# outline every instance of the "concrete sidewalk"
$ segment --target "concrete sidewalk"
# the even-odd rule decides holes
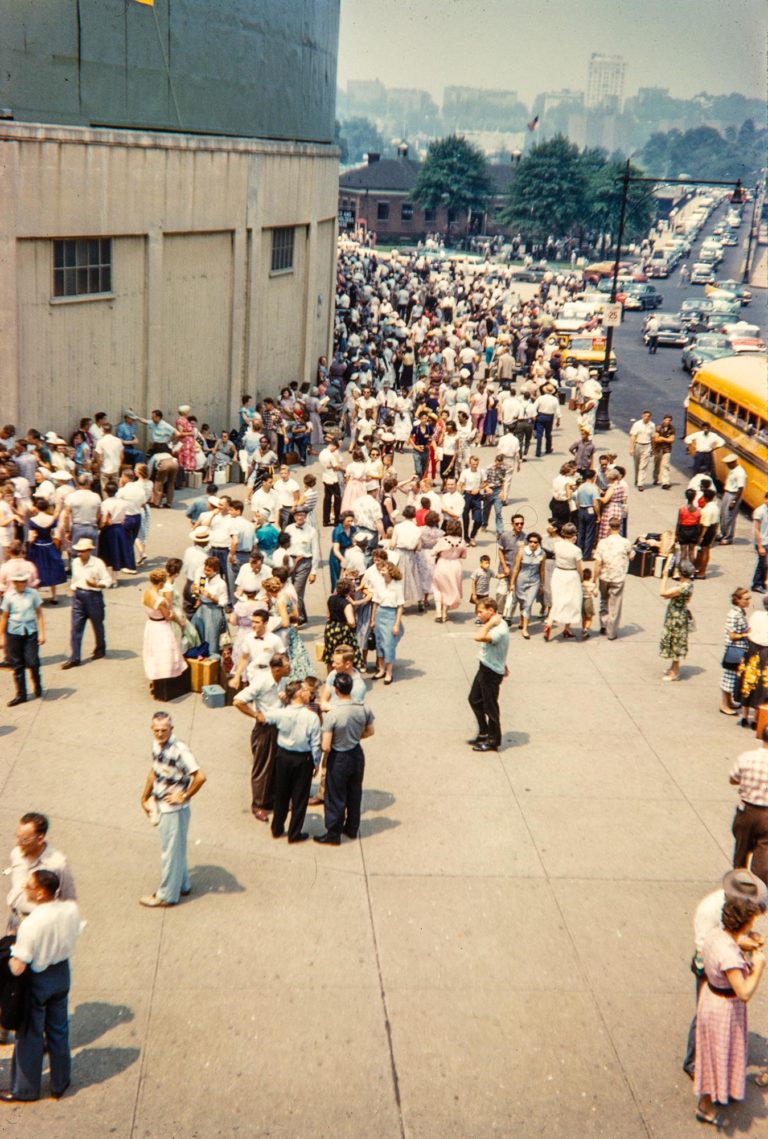
[[[680,684],[662,684],[658,644],[664,609],[657,579],[628,579],[621,639],[544,643],[538,622],[528,643],[514,635],[502,697],[504,746],[499,754],[476,755],[465,743],[475,729],[466,698],[475,665],[474,623],[468,604],[444,626],[409,610],[393,686],[370,686],[377,733],[368,743],[362,839],[337,849],[277,842],[249,813],[249,722],[232,709],[210,710],[191,694],[172,708],[177,729],[209,776],[193,805],[190,837],[193,895],[174,910],[145,911],[137,901],[158,882],[159,840],[140,812],[139,797],[149,764],[151,703],[141,665],[143,577],[124,582],[107,596],[109,658],[64,674],[56,669],[66,653],[70,606],[46,607],[45,698],[9,712],[2,734],[0,821],[8,850],[19,814],[35,808],[52,816],[51,841],[70,856],[87,925],[73,964],[73,1090],[60,1102],[7,1108],[6,1130],[16,1136],[178,1139],[241,1136],[280,1139],[486,1139],[492,1135],[550,1139],[682,1139],[699,1136],[691,1085],[680,1069],[693,1003],[691,919],[694,907],[729,866],[734,796],[726,778],[730,763],[754,738],[718,712],[723,626],[732,589],[751,580],[753,557],[747,520],[741,519],[735,546],[714,552],[708,581],[696,584],[692,607],[698,621]],[[530,525],[544,525],[552,478],[576,434],[575,416],[565,410],[553,457],[526,463],[513,489]],[[674,489],[630,497],[630,535],[671,527],[685,480],[678,474]],[[154,512],[149,554],[160,560],[185,548],[189,527],[180,510]],[[740,1135],[766,1128],[765,1095],[750,1085],[745,1103],[727,1112]],[[749,1007],[753,1061],[768,1062],[765,992]],[[309,640],[322,633],[327,576],[311,589]],[[614,431],[596,440],[626,457],[627,437]],[[0,1087],[9,1083],[10,1047],[0,1051]],[[311,834],[323,833],[322,814],[307,817]],[[484,534],[467,567],[494,543]],[[404,478],[412,466],[408,454],[396,464]]]

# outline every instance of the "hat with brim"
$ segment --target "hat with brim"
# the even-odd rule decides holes
[[[746,869],[737,869],[727,872],[724,876],[722,882],[723,889],[727,899],[750,900],[765,910],[768,903],[768,889],[763,881],[750,871]]]
[[[216,507],[218,507],[220,503],[219,497],[215,496],[209,496],[207,500],[209,505]]]
[[[71,472],[64,470],[54,471],[51,477],[56,481],[61,482],[65,482],[71,480],[73,476]]]
[[[736,464],[738,461],[738,457],[730,452],[723,457],[723,462],[727,464]]]
[[[26,570],[19,570],[11,574],[10,578],[11,582],[24,582],[28,581],[30,576],[30,572]]]
[[[192,541],[197,543],[208,542],[210,538],[210,531],[204,527],[198,527],[190,533],[190,538]]]
[[[53,431],[50,431],[45,434],[45,441],[49,443],[54,443],[58,438],[57,433]]]
[[[76,553],[88,551],[95,548],[94,543],[90,538],[80,538],[72,547],[72,551]]]
[[[301,515],[306,516],[308,512],[306,506],[296,506],[293,510],[294,516]]]
[[[33,493],[33,498],[47,498],[55,492],[55,486],[50,480],[46,479],[36,487]]]

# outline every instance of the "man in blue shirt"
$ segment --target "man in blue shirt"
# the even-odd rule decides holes
[[[265,712],[257,711],[255,716],[259,721],[274,724],[277,728],[277,743],[275,761],[274,811],[271,826],[273,838],[281,838],[285,832],[284,826],[290,804],[291,818],[288,830],[288,843],[305,842],[309,836],[302,828],[305,819],[314,768],[319,766],[321,757],[321,729],[319,716],[308,708],[309,694],[300,681],[292,681],[285,688],[286,707],[279,709],[269,709]]]
[[[481,643],[478,668],[468,698],[478,724],[478,735],[470,742],[475,752],[497,751],[501,744],[501,732],[499,702],[499,688],[507,672],[506,660],[510,635],[508,625],[499,615],[496,600],[488,598],[478,603],[477,616],[484,623],[473,639]]]
[[[127,412],[123,418],[123,422],[119,424],[115,432],[116,436],[123,444],[124,452],[124,462],[133,468],[137,463],[145,461],[143,453],[139,448],[135,428],[135,417]]]
[[[7,703],[10,708],[27,702],[26,669],[31,670],[35,697],[43,696],[40,669],[39,646],[45,644],[45,630],[41,596],[37,591],[28,587],[29,571],[21,568],[11,576],[12,588],[7,590],[0,606],[0,637],[6,636],[7,658],[13,669],[17,695]]]
[[[151,412],[151,419],[147,419],[130,412],[138,421],[148,425],[151,442],[148,454],[167,451],[173,439],[177,437],[178,433],[174,427],[163,418],[163,413],[161,409],[156,409]]]

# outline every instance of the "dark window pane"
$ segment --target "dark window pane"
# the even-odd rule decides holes
[[[103,264],[107,264],[111,263],[111,239],[107,238],[108,239],[101,239],[100,246],[101,244],[101,261]]]
[[[102,267],[101,272],[101,286],[100,291],[106,293],[111,292],[111,267],[107,265]]]
[[[100,260],[100,242],[95,239],[90,241],[89,242],[89,264],[92,266],[98,265]]]
[[[64,264],[68,267],[74,267],[75,263],[75,242],[71,241],[66,241],[63,243],[64,247]]]
[[[98,267],[91,267],[87,270],[88,276],[88,293],[97,293],[101,291],[100,284],[100,272]]]
[[[64,281],[64,269],[58,268],[54,270],[54,296],[58,297],[63,295]]]
[[[64,264],[64,241],[54,241],[54,268],[62,268]]]
[[[76,270],[72,268],[67,268],[64,272],[64,291],[63,295],[68,296],[76,296]]]
[[[84,295],[88,293],[88,269],[84,267],[76,269],[76,276],[77,280],[76,289],[77,295]]]

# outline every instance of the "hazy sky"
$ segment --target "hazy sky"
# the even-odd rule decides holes
[[[537,92],[563,88],[586,89],[587,60],[592,52],[623,55],[628,64],[625,95],[633,95],[639,86],[667,86],[673,96],[686,98],[704,90],[716,95],[736,91],[752,97],[766,97],[765,43],[768,7],[763,0],[485,0],[341,0],[341,29],[338,66],[338,84],[345,89],[348,79],[378,78],[388,86],[428,89],[440,106],[443,88],[448,84],[513,89],[528,106]]]

